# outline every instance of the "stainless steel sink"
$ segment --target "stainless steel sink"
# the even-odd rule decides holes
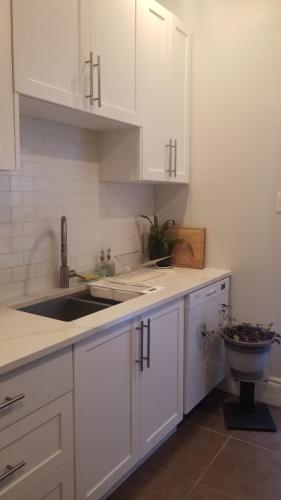
[[[86,290],[84,291],[52,299],[45,300],[41,302],[31,305],[18,308],[18,310],[41,316],[68,322],[79,318],[102,310],[117,304],[120,302],[108,299],[103,299],[93,296]]]

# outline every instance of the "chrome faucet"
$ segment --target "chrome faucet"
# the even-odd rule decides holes
[[[69,288],[69,279],[76,276],[77,277],[84,278],[78,274],[77,274],[75,270],[70,270],[67,261],[67,221],[66,216],[62,216],[61,219],[61,255],[60,278],[60,288]]]

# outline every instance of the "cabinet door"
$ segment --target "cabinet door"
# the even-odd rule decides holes
[[[172,175],[170,175],[170,180],[176,182],[189,182],[189,131],[188,127],[189,123],[190,69],[190,42],[183,24],[179,19],[171,14],[170,45],[169,88],[168,101],[169,107],[167,124],[168,124],[167,140],[172,139],[172,148],[170,153],[172,156]]]
[[[179,301],[169,306],[163,306],[157,311],[144,318],[144,325],[150,318],[150,343],[148,336],[147,328],[144,329],[144,356],[150,358],[149,368],[145,360],[144,369],[140,374],[140,431],[141,453],[143,457],[158,444],[182,420],[183,412],[183,302]]]
[[[138,418],[138,372],[136,368],[134,352],[134,333],[128,324],[125,328],[114,329],[112,333],[108,332],[101,337],[85,341],[75,348],[74,360],[75,372],[75,407],[76,429],[76,468],[77,496],[78,500],[89,499],[99,499],[136,463],[138,456],[137,422]]]
[[[0,74],[0,107],[1,111],[0,118],[0,169],[9,170],[15,169],[15,148],[14,125],[13,102],[12,79],[12,65],[11,42],[11,23],[10,0],[1,0],[0,5],[0,65],[1,69]]]
[[[137,96],[142,128],[142,178],[146,180],[163,181],[168,180],[167,170],[168,166],[168,154],[166,134],[166,125],[168,104],[167,99],[167,92],[169,33],[169,27],[170,13],[155,0],[143,0],[138,2],[137,22],[137,59],[138,63],[137,84]]]
[[[90,94],[92,90],[95,101],[90,109],[96,114],[134,124],[136,119],[136,0],[83,0],[83,51],[85,55],[85,60],[89,59],[89,53],[93,52],[93,89],[90,88],[90,66],[86,72],[85,94]]]
[[[79,0],[13,0],[13,30],[14,74],[15,90],[19,93],[60,104],[75,107],[79,107],[79,53],[80,37],[79,14]]]

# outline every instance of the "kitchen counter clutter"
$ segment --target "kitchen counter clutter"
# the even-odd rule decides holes
[[[68,323],[16,310],[15,307],[43,301],[43,296],[30,296],[7,302],[0,308],[0,375],[4,373],[62,348],[70,345],[129,319],[139,314],[144,313],[157,306],[166,304],[170,301],[184,296],[200,288],[213,283],[230,275],[230,271],[208,268],[202,270],[177,268],[164,271],[163,276],[149,282],[150,285],[158,285],[164,288],[154,293],[137,297],[109,308]],[[66,290],[59,289],[54,290],[44,295],[51,298],[74,292],[77,288]]]

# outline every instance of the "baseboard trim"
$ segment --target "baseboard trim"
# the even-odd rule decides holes
[[[256,384],[256,399],[259,401],[276,406],[281,407],[281,378],[273,377],[269,377],[268,381],[258,381]],[[219,386],[220,389],[234,394],[239,394],[239,383],[235,381],[229,375]]]

